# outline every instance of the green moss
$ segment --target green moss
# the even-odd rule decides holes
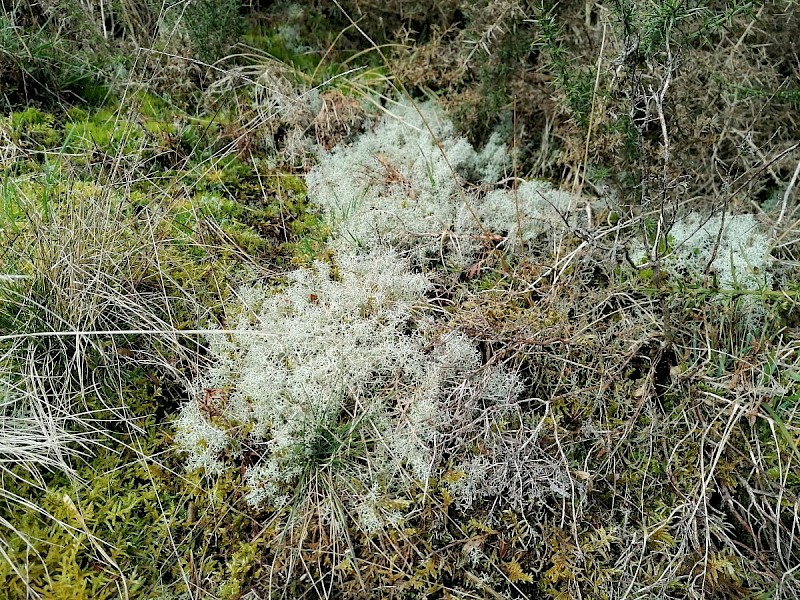
[[[317,259],[324,259],[327,252],[325,247],[330,231],[329,226],[318,212],[309,205],[305,190],[305,183],[300,179],[291,175],[283,177],[278,177],[271,180],[276,196],[269,208],[275,217],[288,224],[289,231],[284,234],[284,249],[296,264],[306,264]]]
[[[214,162],[213,167],[204,169],[202,178],[197,183],[197,190],[220,191],[224,191],[240,188],[246,185],[248,181],[252,179],[254,174],[252,166],[242,161],[234,155],[228,155]]]
[[[101,446],[91,446],[84,462],[76,465],[78,480],[71,481],[61,473],[47,473],[43,490],[12,476],[25,474],[17,468],[1,478],[4,493],[18,495],[29,501],[30,505],[0,505],[0,523],[4,519],[15,530],[0,528],[10,562],[0,560],[0,583],[7,598],[25,598],[31,590],[51,600],[100,600],[121,598],[125,589],[131,599],[151,599],[156,591],[168,588],[177,594],[187,591],[183,583],[187,577],[198,577],[214,587],[226,580],[243,582],[252,565],[256,544],[241,543],[251,522],[239,511],[231,518],[229,503],[239,482],[237,473],[210,482],[199,476],[183,477],[178,459],[170,452],[171,444],[165,409],[175,391],[151,371],[128,371],[128,386],[125,393],[131,413],[137,415],[138,434],[111,416],[100,402],[89,403],[99,419],[107,418],[108,436]],[[225,527],[217,527],[225,513]],[[21,573],[15,572],[11,565],[21,568]]]
[[[172,221],[176,236],[173,238],[177,244],[182,245],[195,255],[201,257],[207,256],[206,247],[195,243],[197,235],[202,229],[207,229],[208,223],[212,223],[239,249],[254,255],[270,248],[269,240],[262,236],[248,221],[249,213],[258,213],[256,209],[251,209],[234,200],[215,194],[206,193],[176,205],[173,210]]]
[[[100,81],[98,77],[89,75],[83,75],[70,82],[68,88],[83,99],[89,106],[102,106],[114,100],[110,87],[104,83]]]
[[[219,596],[220,600],[232,600],[240,597],[242,592],[243,587],[257,562],[260,552],[260,547],[265,542],[264,538],[260,538],[260,540],[253,543],[240,542],[236,550],[227,562],[225,568],[226,574],[225,581],[220,588]],[[259,576],[256,572],[255,576]]]
[[[67,149],[74,152],[100,150],[113,154],[123,151],[131,152],[138,149],[141,138],[141,131],[125,119],[114,108],[104,108],[90,114],[86,119],[72,121],[65,128]]]
[[[167,119],[174,110],[169,103],[154,94],[144,92],[140,92],[135,95],[134,99],[138,104],[138,109],[142,116],[151,119]]]
[[[281,34],[276,32],[261,34],[252,32],[245,35],[244,39],[246,43],[261,50],[275,59],[284,64],[289,65],[301,72],[308,74],[313,73],[317,68],[320,62],[318,53],[297,51]]]
[[[63,476],[55,475],[49,477],[46,491],[12,481],[4,481],[4,490],[27,498],[48,515],[27,506],[17,506],[9,513],[5,506],[0,511],[20,535],[5,532],[12,545],[8,556],[12,564],[26,564],[26,576],[32,590],[52,599],[91,599],[120,598],[120,586],[126,587],[132,597],[142,597],[146,582],[158,580],[160,568],[170,569],[163,555],[161,564],[153,560],[153,553],[164,552],[178,507],[166,492],[171,480],[156,478],[146,463],[125,447],[115,444],[113,448],[94,448],[96,453],[91,462],[78,467],[78,476],[86,483],[72,483]],[[13,571],[8,563],[0,563],[0,581],[11,597],[26,598],[26,582]],[[163,435],[155,433],[152,418],[144,424],[152,433],[137,440],[145,451],[155,452],[165,441]]]
[[[81,121],[85,120],[89,118],[89,113],[86,109],[79,106],[74,106],[67,109],[66,113],[68,121]]]
[[[654,274],[654,270],[650,268],[646,269],[640,269],[637,271],[639,277],[641,281],[648,284],[653,281]]]
[[[53,149],[60,145],[63,135],[57,126],[55,116],[49,113],[44,113],[32,107],[20,112],[12,113],[8,123],[10,131],[11,139],[22,147],[36,150]]]
[[[150,133],[155,135],[170,134],[175,133],[175,126],[171,123],[155,119],[148,119],[144,121],[144,128]]]
[[[11,125],[13,129],[18,131],[23,130],[31,126],[52,125],[55,118],[51,115],[43,113],[38,109],[33,106],[22,111],[11,114]]]

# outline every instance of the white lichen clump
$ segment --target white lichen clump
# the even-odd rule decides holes
[[[511,162],[508,149],[498,134],[492,135],[486,146],[478,152],[464,138],[457,135],[453,125],[434,104],[416,106],[400,105],[371,132],[365,133],[351,146],[342,145],[322,157],[307,178],[309,198],[323,209],[327,220],[334,228],[333,245],[338,248],[368,249],[387,244],[410,252],[416,259],[438,259],[461,268],[473,260],[487,239],[502,236],[506,250],[523,251],[542,235],[566,228],[577,205],[576,196],[560,191],[541,181],[523,182],[516,191],[496,189],[485,194],[465,184],[468,180],[490,186],[497,184]]]
[[[742,323],[749,331],[757,331],[768,317],[768,310],[758,292],[771,289],[773,282],[771,247],[770,239],[750,214],[712,216],[691,213],[673,223],[669,231],[667,249],[661,258],[661,267],[673,281],[705,286],[722,292],[709,296],[709,301],[727,303],[738,291],[742,293],[736,300],[741,311]],[[632,244],[632,258],[640,264],[644,264],[653,259],[649,255],[652,250],[645,249],[641,242]]]
[[[674,224],[669,233],[672,251],[664,260],[665,266],[675,274],[698,278],[707,271],[715,277],[718,287],[725,289],[757,290],[771,287],[772,279],[768,269],[771,264],[770,245],[767,235],[760,230],[753,215],[748,214],[705,217],[694,212]]]
[[[257,457],[246,473],[249,501],[256,506],[281,506],[290,499],[298,480],[321,470],[329,470],[344,489],[361,490],[352,512],[360,515],[367,529],[375,529],[377,519],[386,524],[398,521],[397,508],[380,510],[382,499],[404,497],[417,483],[422,486],[441,469],[436,440],[453,427],[453,406],[467,393],[475,407],[508,400],[520,390],[518,380],[501,369],[483,369],[475,345],[459,332],[437,334],[432,323],[417,310],[431,284],[425,275],[411,273],[408,262],[399,258],[393,250],[383,248],[368,254],[337,253],[335,270],[323,263],[291,273],[288,286],[279,294],[251,288],[242,292],[235,335],[210,335],[211,369],[196,383],[192,399],[183,409],[177,425],[177,442],[189,455],[189,468],[202,467],[213,474],[249,455]]]
[[[493,183],[501,176],[508,161],[507,149],[498,136],[493,137],[482,152],[476,152],[467,140],[455,134],[454,127],[433,104],[424,104],[417,108],[401,104],[372,131],[364,134],[351,146],[340,146],[324,156],[308,176],[308,192],[311,200],[322,207],[335,232],[334,246],[367,249],[386,244],[402,249],[410,249],[419,257],[445,257],[457,264],[465,264],[475,252],[481,231],[476,219],[477,196],[466,191],[462,184],[465,178]]]
[[[477,211],[483,227],[504,237],[504,246],[507,250],[519,252],[532,245],[541,235],[554,230],[563,229],[572,224],[572,216],[577,204],[577,197],[564,191],[555,190],[546,182],[534,180],[521,183],[515,191],[499,189],[488,193],[478,207]]]
[[[500,367],[483,365],[475,344],[462,333],[444,328],[423,309],[432,284],[428,275],[411,270],[435,260],[463,267],[476,258],[488,241],[508,251],[525,252],[541,238],[569,224],[577,199],[542,182],[524,182],[514,191],[486,190],[504,174],[509,152],[497,135],[479,153],[459,135],[434,105],[403,105],[350,146],[341,145],[323,156],[308,178],[309,199],[322,208],[332,231],[333,266],[322,262],[290,274],[285,288],[278,293],[254,288],[239,291],[240,306],[231,310],[227,325],[237,333],[209,336],[210,368],[194,386],[177,424],[177,443],[189,455],[188,466],[216,475],[227,468],[244,466],[247,497],[253,506],[277,508],[291,501],[307,483],[322,473],[366,533],[402,523],[404,511],[434,479],[447,487],[460,510],[491,496],[506,495],[515,507],[549,494],[563,495],[564,484],[554,491],[550,478],[571,481],[565,465],[540,453],[532,442],[518,448],[517,434],[533,440],[517,416],[523,386],[516,375]],[[459,474],[442,480],[446,472]]]

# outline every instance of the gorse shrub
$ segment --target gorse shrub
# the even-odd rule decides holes
[[[223,57],[228,49],[237,42],[244,29],[244,20],[240,14],[241,0],[192,0],[186,7],[183,21],[192,43],[196,56],[207,62],[212,63]]]

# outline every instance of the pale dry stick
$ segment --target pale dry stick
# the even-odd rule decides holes
[[[672,580],[674,580],[682,561],[689,555],[693,555],[700,545],[695,517],[699,509],[700,503],[692,499],[685,493],[681,491],[683,502],[671,511],[668,521],[675,515],[680,519],[678,525],[682,524],[680,546],[672,552],[667,568],[672,575]],[[688,431],[681,439],[671,453],[669,462],[671,463],[681,444],[690,437],[694,435],[695,431]],[[701,460],[701,480],[705,480],[705,475],[702,469],[705,463]],[[693,426],[687,420],[686,424],[689,429]],[[688,578],[690,574],[683,576]],[[702,504],[706,503],[705,498]]]
[[[584,243],[580,246],[596,246],[598,241],[612,234],[617,238],[622,231],[644,220],[646,214],[642,214],[623,223],[621,220],[613,226],[599,229],[591,234],[579,235]],[[556,280],[558,280],[570,263],[577,255],[575,250],[565,257],[560,257],[560,246],[554,249],[555,257],[555,264],[549,268],[535,280],[528,285],[529,289],[533,289],[543,280],[552,275],[563,261],[567,261],[566,265],[561,269],[560,273],[556,276]],[[591,223],[592,216],[590,203],[586,203],[587,217]],[[631,265],[638,269],[642,269],[651,267],[653,263],[648,263],[644,265]],[[559,213],[559,215],[567,227],[570,227],[569,223],[564,216]],[[604,248],[610,251],[612,249]]]
[[[781,210],[773,230],[775,233],[785,216],[791,191],[796,183],[799,175],[800,175],[800,160],[799,160],[789,183],[784,193],[782,201]]]
[[[752,172],[746,172],[735,179],[732,183],[736,183],[744,178],[744,182],[732,192],[728,193],[728,199],[733,198],[750,183],[755,176],[768,169],[775,163],[799,147],[800,147],[800,142],[796,142],[796,143],[780,152]]]
[[[500,593],[491,588],[487,582],[470,572],[465,570],[464,573],[465,578],[468,580],[479,589],[497,600],[507,600],[507,596]]]
[[[107,22],[105,11],[105,4],[104,0],[100,0],[99,4],[100,6],[100,18],[102,25],[102,32],[104,40],[108,40],[108,33],[107,26],[106,22]],[[112,28],[113,26],[113,10],[111,14],[112,22]]]
[[[776,242],[780,240],[780,243],[773,243],[772,249],[775,250],[791,246],[799,242],[800,242],[800,238],[796,237],[792,239],[786,239],[789,233],[800,231],[800,219],[796,219],[777,237]],[[781,263],[791,266],[800,266],[800,261],[782,260]]]
[[[800,563],[789,570],[782,574],[781,579],[781,587],[777,589],[782,590],[782,588],[788,584],[784,583],[790,578],[794,581],[794,572],[800,570]],[[777,598],[781,598],[784,596],[777,596]]]
[[[660,321],[652,312],[644,309],[641,302],[635,299],[627,292],[616,292],[608,295],[604,303],[616,296],[628,300],[632,305],[641,310],[644,315],[651,325],[656,328],[660,325]],[[578,337],[586,332],[595,330],[595,326],[603,322],[611,319],[618,315],[625,316],[625,311],[629,309],[623,306],[609,313],[590,321],[584,326],[573,334],[573,337]],[[646,341],[636,340],[629,354],[633,356],[642,346]]]
[[[753,153],[765,164],[768,162],[766,157],[760,148],[755,143],[752,138],[752,132],[747,132],[736,129],[731,129],[731,132],[741,137],[744,143],[746,143]],[[773,181],[777,186],[781,183],[781,179],[770,165],[766,169]]]
[[[670,559],[664,567],[656,580],[648,585],[639,588],[636,592],[636,598],[655,598],[656,596],[642,595],[651,590],[664,587],[677,580],[677,575],[680,560],[684,557],[687,545],[685,536],[681,541],[680,547],[672,551]],[[680,515],[687,507],[687,503],[681,503],[670,511],[669,515],[652,525],[648,532],[646,525],[644,530],[642,551],[637,562],[637,567],[628,587],[622,597],[623,600],[630,595],[637,580],[638,573],[642,570],[642,564],[648,552],[648,543],[653,534],[668,526],[674,519],[681,519]]]
[[[569,478],[570,490],[570,504],[572,521],[570,527],[576,548],[582,552],[577,529],[577,525],[579,521],[578,512],[576,505],[576,500],[577,492],[576,492],[574,479],[571,475]],[[564,465],[569,465],[569,460],[563,448],[558,435],[558,426],[555,418],[553,418],[553,437]],[[566,515],[566,508],[562,507],[562,519],[561,526],[563,529]],[[577,589],[578,600],[582,600],[582,594],[579,586]],[[550,402],[546,402],[548,411]],[[566,498],[563,502],[566,503]]]
[[[663,277],[661,270],[662,257],[660,253],[661,242],[666,242],[671,225],[666,222],[667,196],[669,181],[670,147],[669,135],[663,108],[664,99],[671,83],[674,67],[674,60],[669,42],[669,31],[665,40],[667,55],[667,66],[666,77],[657,93],[651,89],[661,127],[664,147],[661,199],[659,210],[657,230],[652,248],[650,252],[650,260],[653,266],[653,278],[656,288],[661,288]],[[674,336],[670,309],[665,298],[661,299],[664,329],[664,339],[662,343],[662,348],[668,348],[672,345]]]
[[[778,481],[782,482],[775,497],[775,508],[774,510],[776,527],[775,545],[776,551],[779,557],[783,560],[783,553],[781,547],[781,538],[778,532],[780,525],[780,517],[784,494],[786,487],[786,482],[789,475],[792,472],[790,466],[793,454],[789,452],[789,457],[785,468],[780,458],[780,452],[778,452],[777,464],[779,473]],[[780,444],[779,437],[776,431],[776,423],[774,418],[770,418],[768,422],[776,450],[780,448]]]
[[[782,506],[786,503],[785,496],[786,491],[790,486],[788,479],[790,475],[796,471],[796,467],[792,467],[792,462],[795,457],[796,453],[789,452],[783,476],[780,479],[780,484],[775,503],[775,513],[779,514]],[[787,557],[785,563],[790,563],[793,553],[792,548],[796,539],[796,534],[792,534],[788,536],[787,548],[785,552]],[[795,517],[792,521],[792,530],[797,526],[797,500],[795,500]],[[780,544],[778,540],[780,536],[776,536],[776,546],[780,549]],[[776,448],[779,448],[778,442],[776,438]],[[797,450],[796,445],[794,450]],[[781,554],[779,549],[779,555]]]
[[[606,39],[607,25],[604,21],[600,50],[597,61],[596,74],[589,117],[588,129],[585,142],[583,166],[582,172],[579,171],[576,187],[572,189],[577,199],[582,193],[585,182],[588,165],[588,161],[590,142],[595,122],[594,116],[598,90],[599,89],[601,69]],[[570,213],[573,209],[572,204],[570,204]]]
[[[763,3],[760,7],[754,18],[748,20],[747,24],[744,31],[737,41],[734,47],[730,52],[728,59],[728,66],[733,67],[736,54],[739,49],[744,42],[745,38],[749,35],[755,24],[759,22],[763,11],[767,3]]]
[[[556,259],[555,264],[546,271],[530,284],[528,284],[529,289],[535,289],[538,284],[547,277],[553,274],[558,267],[563,264],[558,272],[555,276],[552,282],[553,287],[557,283],[575,259],[584,249],[590,245],[588,241],[582,240],[581,244],[564,257],[559,257],[560,244],[556,249]]]
[[[94,336],[139,335],[213,335],[219,334],[224,335],[236,335],[245,334],[260,337],[277,337],[281,334],[256,330],[228,329],[167,329],[161,330],[149,329],[131,329],[123,330],[60,331],[36,332],[4,335],[0,337],[0,342],[12,340],[31,338],[56,337],[56,338],[69,337]]]
[[[633,590],[634,586],[638,580],[639,573],[642,569],[642,564],[647,553],[647,549],[651,533],[648,532],[645,525],[644,535],[642,535],[641,545],[641,549],[636,560],[636,568],[629,578],[629,582],[625,590],[620,597],[620,600],[626,600]],[[630,555],[628,552],[622,554],[617,564],[621,563],[627,567]],[[660,524],[653,525],[653,533],[659,530],[663,526]],[[669,522],[665,520],[661,522],[665,525]],[[658,584],[656,582],[649,587],[654,587]],[[633,550],[633,546],[631,546],[631,553]],[[642,589],[637,591],[641,593]]]
[[[562,259],[564,263],[563,267],[561,269],[558,273],[553,280],[552,285],[555,286],[567,269],[571,263],[580,252],[589,245],[587,241],[582,241],[580,245]]]
[[[746,414],[746,409],[741,403],[737,402],[732,405],[727,423],[717,444],[706,474],[706,466],[701,454],[701,477],[699,493],[702,501],[695,503],[690,519],[695,519],[701,503],[703,507],[703,514],[706,524],[704,535],[704,564],[707,565],[712,544],[710,537],[711,533],[708,518],[708,497],[707,490],[709,489],[720,459],[730,437],[733,429],[740,416]],[[702,448],[712,426],[707,426],[701,437],[700,447]],[[708,570],[704,568],[700,578],[704,589]],[[704,390],[706,395],[718,398],[720,397]]]
[[[668,176],[670,160],[670,146],[669,135],[663,108],[664,99],[671,83],[673,72],[673,58],[670,47],[668,37],[666,43],[668,58],[668,66],[665,79],[657,92],[650,90],[656,105],[657,112],[662,133],[664,147],[663,178],[662,185],[664,186],[663,193],[664,194],[659,212],[659,219],[658,228],[659,228],[651,255],[651,260],[658,261],[657,250],[661,239],[660,235],[663,228],[665,238],[669,229],[665,227],[664,216]]]
[[[518,182],[523,180],[517,176],[517,121],[516,98],[514,100],[512,129],[513,133],[512,144],[512,176],[509,178],[512,183],[513,194],[515,206],[515,214],[517,222],[517,235],[520,248],[524,248],[522,221],[522,214],[520,209],[518,187]]]
[[[120,598],[126,600],[130,597],[125,574],[115,560],[108,554],[103,546],[103,541],[96,537],[89,528],[81,512],[68,494],[64,494],[62,499],[64,504],[75,519],[79,523],[80,527],[75,529],[82,531],[104,560],[116,570],[119,576],[119,580],[115,582]]]

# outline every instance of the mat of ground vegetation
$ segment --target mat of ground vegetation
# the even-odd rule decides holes
[[[183,5],[15,2],[0,16],[0,76],[5,81],[0,137],[0,597],[52,599],[481,598],[794,598],[800,595],[800,549],[798,259],[797,13],[790,2],[434,2],[241,3],[236,0],[199,0]]]

